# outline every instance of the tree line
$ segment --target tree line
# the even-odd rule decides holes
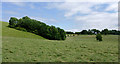
[[[61,29],[58,27],[46,25],[46,24],[40,21],[33,19],[32,19],[27,16],[23,17],[19,19],[15,18],[16,17],[11,17],[9,21],[9,27],[14,28],[18,30],[29,32],[36,34],[48,39],[53,40],[65,40],[66,38],[66,32],[62,29]]]
[[[79,34],[86,35],[92,35],[100,33],[100,34],[105,35],[120,35],[120,31],[116,30],[112,30],[104,29],[102,31],[95,29],[90,29],[92,30],[88,29],[90,30],[83,30],[80,32],[74,32],[76,33],[67,31],[66,34],[76,34],[81,35]]]

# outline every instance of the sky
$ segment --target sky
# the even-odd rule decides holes
[[[106,28],[111,29],[109,30],[116,29],[117,31],[118,27],[118,1],[114,0],[105,0],[108,2],[96,0],[92,1],[92,0],[90,1],[86,0],[77,2],[73,0],[66,0],[62,1],[58,0],[58,2],[48,1],[49,0],[39,1],[37,0],[37,2],[32,1],[16,0],[4,0],[2,3],[2,21],[9,22],[10,17],[22,18],[22,17],[27,16],[33,19],[35,19],[45,23],[49,25],[53,25],[57,27],[59,27],[65,30],[66,31],[79,32],[77,31],[92,29],[97,29],[102,30]]]

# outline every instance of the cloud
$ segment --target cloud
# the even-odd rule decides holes
[[[66,2],[102,2],[100,3],[107,2],[118,2],[120,0],[63,0]]]
[[[117,13],[118,9],[118,3],[110,3],[110,6],[105,10],[108,11],[116,11]]]
[[[81,29],[79,27],[82,22],[83,26],[82,24],[82,29],[93,29],[91,28],[102,29],[106,28],[113,29],[117,29],[118,25],[117,27],[118,22],[118,18],[117,14],[118,16],[117,9],[118,9],[117,4],[118,4],[117,1],[113,0],[110,0],[111,2],[108,3],[107,1],[109,0],[101,0],[103,2],[99,2],[100,0],[91,0],[91,2],[87,1],[87,0],[84,1],[86,1],[88,2],[82,2],[83,0],[82,0],[78,2],[74,0],[64,0],[64,2],[52,3],[48,4],[47,8],[49,9],[53,8],[57,8],[56,9],[64,11],[64,15],[63,15],[65,19],[68,18],[73,18],[71,19],[75,24],[76,22],[76,26],[79,26],[75,28],[77,29],[70,28],[72,29],[69,30],[76,31],[80,31]],[[40,20],[46,23],[53,23],[58,22],[57,20],[53,19],[49,19],[37,17],[34,17],[35,19]],[[31,7],[33,9],[35,8],[34,4],[32,4],[28,6]],[[106,7],[105,6],[104,4],[108,4],[108,6],[106,6],[107,7],[103,9],[102,7]],[[17,3],[17,4],[14,5],[20,6],[21,6],[21,5]],[[116,12],[112,12],[112,13],[108,11],[114,11]],[[102,9],[102,10],[103,11],[98,11],[100,10]],[[91,8],[93,7],[96,9]],[[12,14],[12,13],[15,14],[12,12],[13,13],[9,12],[10,13]]]
[[[64,30],[67,31],[71,31],[75,33],[76,32],[80,32],[82,30],[78,29],[71,29],[69,30]]]
[[[47,23],[54,23],[59,22],[57,20],[53,19],[50,18],[50,19],[39,17],[31,17],[29,18],[34,19]]]
[[[61,5],[61,9],[63,7],[66,11],[64,16],[67,17],[69,17],[78,13],[87,14],[91,12],[91,9],[89,9],[92,5],[84,3],[65,3]]]
[[[83,24],[83,28],[85,29],[89,29],[87,28],[91,29],[95,28],[100,29],[108,28],[109,29],[118,29],[118,25],[117,27],[118,21],[118,13],[110,13],[100,12],[102,13],[98,12],[94,12],[89,15],[85,16],[78,16],[74,19],[78,22],[76,23],[80,23],[81,21],[85,22]]]
[[[51,2],[49,5],[48,3],[48,7],[47,5],[48,9],[55,8],[60,10],[64,10],[65,12],[64,17],[70,17],[76,14],[88,14],[92,12],[95,12],[101,10],[104,12],[113,11],[117,12],[118,8],[118,3],[116,2],[111,2],[107,3],[109,2],[105,3],[107,2],[101,2],[103,3],[99,2],[95,3],[97,2],[65,2],[63,3],[53,3],[51,6]],[[90,9],[93,8],[94,7],[94,9]]]
[[[120,0],[2,0],[2,2],[118,2]]]
[[[64,10],[65,12],[64,17],[70,17],[77,14],[83,14],[81,15],[86,14],[91,14],[89,13],[96,11],[90,8],[94,7],[97,11],[97,9],[101,10],[99,9],[102,8],[104,4],[107,4],[105,3],[102,3],[98,2],[100,3],[96,2],[98,3],[94,2],[65,2],[63,3],[52,3],[52,6],[50,2],[50,5],[49,3],[47,7],[48,9],[55,8],[59,10]],[[109,6],[109,3],[107,3],[108,4]],[[108,7],[107,9],[109,9]],[[115,7],[114,9],[116,9]],[[115,4],[116,4],[116,3],[115,2]],[[110,7],[111,9],[111,6]],[[106,9],[106,11],[107,11],[107,10]]]
[[[79,2],[62,2],[64,3],[59,3],[47,4],[49,5],[48,9],[55,8],[59,10],[61,10],[65,11],[64,16],[64,17],[69,18],[73,18],[73,22],[76,23],[77,29],[72,29],[72,28],[69,30],[73,31],[77,31],[81,29],[81,30],[86,29],[92,29],[94,28],[99,29],[101,30],[106,28],[111,29],[118,29],[118,24],[117,26],[118,22],[118,15],[117,11],[118,9],[118,5],[117,7],[118,3],[116,2],[108,2],[110,3],[106,2],[81,2],[83,3]],[[82,22],[82,28],[77,28],[80,27],[80,26]],[[116,11],[113,13],[108,11]],[[102,11],[99,10],[103,9],[102,10]],[[94,6],[94,10],[93,8]]]
[[[2,0],[2,2],[63,2],[65,0]]]

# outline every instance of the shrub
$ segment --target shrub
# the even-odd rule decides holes
[[[102,37],[101,34],[97,34],[96,37],[96,38],[98,41],[102,41]]]

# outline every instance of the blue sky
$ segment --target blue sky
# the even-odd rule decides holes
[[[118,6],[117,2],[107,2],[103,3],[95,2],[2,2],[2,21],[4,21],[8,22],[10,17],[14,17],[21,18],[25,16],[29,16],[30,18],[38,20],[43,22],[49,25],[53,25],[57,27],[59,27],[66,30],[67,31],[71,31],[75,32],[76,31],[80,31],[84,29],[93,29],[93,28],[101,30],[106,28],[111,29],[118,29],[118,13],[117,8],[118,10],[117,4]]]

